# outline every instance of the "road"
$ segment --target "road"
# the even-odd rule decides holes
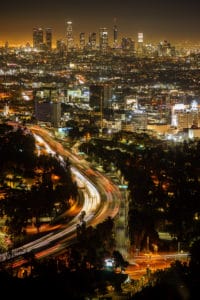
[[[85,215],[86,226],[94,226],[103,221],[109,217],[114,218],[117,214],[119,210],[122,195],[118,187],[108,180],[109,179],[90,167],[89,163],[73,154],[56,141],[54,139],[46,130],[37,126],[34,126],[30,128],[34,134],[36,139],[39,138],[41,142],[45,144],[49,152],[58,155],[62,163],[63,158],[69,158],[72,166],[71,170],[75,177],[79,187],[80,185],[84,195],[84,202],[82,207],[78,214],[73,217],[71,221],[54,232],[50,232],[41,238],[35,240],[18,248],[14,249],[10,252],[6,252],[0,255],[0,262],[6,261],[11,258],[13,260],[23,256],[32,251],[34,252],[36,257],[39,258],[59,252],[65,247],[75,242],[77,225],[80,220],[80,215],[83,210],[86,214]],[[21,265],[25,262],[24,258],[16,261],[16,266]]]
[[[171,264],[172,263],[177,260],[188,263],[189,259],[189,254],[186,252],[162,252],[158,253],[141,253],[140,255],[136,255],[131,259],[129,259],[129,266],[126,268],[125,273],[129,275],[130,278],[135,280],[140,279],[144,276],[147,275],[147,270],[149,269],[152,273],[159,269],[159,270],[169,268]]]

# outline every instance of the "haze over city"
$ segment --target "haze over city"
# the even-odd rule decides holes
[[[145,0],[135,1],[131,0],[117,1],[111,0],[107,1],[103,0],[99,1],[85,0],[63,1],[65,0],[53,1],[45,1],[32,0],[30,1],[21,0],[13,2],[5,1],[1,3],[0,22],[0,44],[3,45],[7,42],[12,46],[19,45],[24,45],[28,42],[32,45],[32,31],[34,26],[51,27],[53,31],[53,44],[55,45],[57,39],[61,39],[65,37],[66,29],[65,22],[70,19],[73,23],[73,30],[75,38],[82,32],[88,33],[94,31],[98,32],[100,27],[105,27],[111,31],[115,22],[118,25],[119,35],[124,36],[129,36],[135,40],[138,32],[144,32],[144,37],[146,42],[153,41],[167,40],[173,42],[185,41],[198,42],[200,22],[199,16],[200,2],[196,0],[187,1],[187,0],[166,1],[162,0]]]
[[[53,294],[59,299],[95,299],[147,300],[151,299],[174,300],[194,300],[199,293],[200,279],[200,33],[200,0],[65,0],[14,0],[1,2],[0,19],[0,269],[1,293],[10,298],[29,297],[51,299]]]

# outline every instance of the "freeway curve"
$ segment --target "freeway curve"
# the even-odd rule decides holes
[[[59,252],[76,241],[76,235],[77,225],[80,221],[80,215],[84,210],[86,226],[94,226],[103,221],[109,217],[114,218],[118,213],[122,196],[120,190],[114,183],[110,182],[106,176],[95,170],[93,170],[88,162],[82,159],[81,160],[75,155],[66,149],[50,135],[49,132],[38,126],[31,126],[30,129],[36,138],[43,140],[48,150],[54,154],[58,155],[61,160],[66,157],[70,159],[71,165],[71,170],[76,179],[78,186],[81,186],[84,197],[82,209],[67,223],[60,229],[47,234],[42,237],[35,240],[20,247],[16,248],[11,251],[0,254],[0,263],[11,259],[14,261],[28,253],[33,252],[38,259],[45,256],[54,254]],[[21,265],[27,260],[21,259],[19,264]]]

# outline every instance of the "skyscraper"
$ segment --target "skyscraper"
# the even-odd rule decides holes
[[[89,34],[89,47],[93,50],[97,49],[96,48],[96,32],[93,32]]]
[[[106,108],[108,108],[111,106],[112,92],[112,86],[109,84],[91,84],[89,88],[90,97],[89,102],[90,100],[90,105],[94,110],[101,111]]]
[[[57,51],[61,54],[59,55],[64,55],[64,53],[66,50],[66,45],[64,40],[58,40],[56,41],[56,45]]]
[[[104,52],[108,50],[108,32],[107,28],[100,28],[99,35],[99,44],[100,50]]]
[[[44,30],[40,27],[34,27],[33,30],[33,47],[36,48],[41,49],[42,46],[44,42],[43,31]]]
[[[80,34],[80,49],[84,49],[85,47],[85,34],[86,33],[82,32]]]
[[[52,29],[50,28],[46,28],[45,32],[46,36],[45,35],[46,39],[46,45],[48,50],[51,50],[52,48]]]
[[[52,102],[51,105],[51,123],[53,127],[58,128],[60,126],[61,122],[61,102],[55,101],[57,102]]]
[[[116,48],[117,48],[118,44],[118,29],[116,23],[116,18],[114,19],[113,34],[113,47]]]
[[[72,21],[66,21],[66,42],[67,50],[71,50],[73,48],[74,44],[73,36]]]
[[[141,32],[139,33],[138,34],[138,45],[137,50],[138,54],[142,54],[143,52],[143,39],[144,41],[143,33]]]
[[[122,40],[121,44],[122,50],[128,53],[133,53],[135,49],[135,45],[133,40],[129,37],[123,37]]]

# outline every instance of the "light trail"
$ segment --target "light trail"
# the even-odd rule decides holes
[[[13,259],[33,251],[38,258],[43,256],[42,253],[49,255],[62,248],[62,244],[61,240],[69,245],[74,240],[76,236],[77,224],[79,224],[81,214],[84,210],[85,214],[84,219],[88,225],[95,225],[103,221],[108,217],[115,217],[119,209],[119,192],[117,188],[109,182],[107,178],[91,169],[87,165],[86,174],[84,174],[84,163],[81,164],[80,160],[74,155],[60,147],[59,148],[56,143],[56,149],[60,149],[61,155],[68,155],[73,163],[78,165],[81,169],[81,171],[76,167],[72,166],[71,169],[72,173],[75,177],[79,186],[84,187],[83,194],[84,192],[84,201],[83,206],[79,213],[67,224],[66,228],[60,230],[56,232],[52,232],[42,237],[24,245],[1,254],[0,255],[0,262],[6,261],[12,258]],[[47,152],[57,156],[62,164],[64,162],[63,156],[57,154],[44,139],[44,137],[39,135],[39,131],[37,127],[37,134],[33,133],[37,142],[45,146]],[[98,178],[100,182],[94,184],[91,178]],[[45,132],[45,137],[49,140],[50,138]],[[52,144],[57,142],[51,141]],[[98,186],[99,190],[95,187]]]

